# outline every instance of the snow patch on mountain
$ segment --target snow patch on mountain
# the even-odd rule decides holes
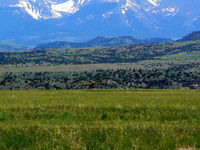
[[[126,15],[127,12],[130,11],[134,13],[138,13],[139,15],[138,16],[146,12],[149,13],[159,13],[166,12],[166,15],[173,15],[178,11],[173,8],[162,8],[161,5],[162,0],[17,0],[18,2],[17,4],[13,5],[10,6],[15,7],[19,7],[23,9],[27,13],[35,19],[39,20],[40,19],[50,19],[63,17],[65,15],[71,15],[79,11],[85,4],[100,3],[117,3],[118,5],[118,9],[122,15]],[[104,13],[106,14],[102,14],[104,18],[109,17],[111,14],[107,12]],[[114,10],[110,10],[109,12],[114,12]]]
[[[59,18],[63,16],[63,14],[68,15],[73,14],[78,11],[83,4],[84,4],[85,0],[19,0],[18,4],[12,5],[9,6],[14,7],[18,7],[23,9],[31,16],[35,19],[39,20],[40,19],[48,19]],[[90,0],[86,0],[88,1]]]
[[[57,4],[53,4],[51,7],[52,10],[56,12],[61,12],[70,13],[68,14],[73,13],[74,13],[79,10],[76,6],[75,8],[75,4],[73,0],[69,0],[69,1],[63,3]]]
[[[160,4],[159,5],[160,0],[148,0],[151,4],[155,6],[159,6]]]

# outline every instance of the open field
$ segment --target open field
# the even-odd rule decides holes
[[[103,149],[115,149],[123,150],[130,149],[153,150],[160,149],[165,150],[191,147],[200,148],[200,90],[62,90],[58,91],[54,90],[50,91],[36,90],[28,90],[26,91],[0,91],[0,150],[8,149],[49,150],[54,149],[58,150],[67,149],[87,149],[94,150]]]
[[[30,64],[22,65],[0,65],[0,73],[13,72],[13,73],[22,72],[80,72],[87,71],[104,70],[113,69],[111,70],[124,69],[141,69],[145,70],[162,69],[168,69],[181,66],[183,65],[192,64],[196,64],[195,69],[197,72],[199,68],[200,59],[188,59],[191,58],[190,56],[187,57],[189,58],[184,60],[178,59],[183,56],[182,55],[176,54],[177,55],[159,57],[151,60],[145,60],[134,63],[111,63],[91,64],[82,64],[72,65],[74,64],[68,65],[44,65],[46,64],[40,65],[34,65]],[[200,57],[200,55],[196,55],[196,57]],[[191,68],[186,69],[190,71]]]

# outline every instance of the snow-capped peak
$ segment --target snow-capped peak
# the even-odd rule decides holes
[[[90,0],[19,0],[18,4],[12,5],[10,6],[15,7],[19,7],[23,9],[31,16],[35,19],[45,19],[58,18],[63,16],[63,14],[68,14],[66,15],[73,14],[79,10],[80,8],[84,3],[85,2]]]
[[[64,16],[65,15],[72,15],[79,11],[82,7],[95,3],[110,3],[117,4],[114,8],[103,13],[102,16],[103,18],[107,18],[110,16],[115,15],[116,12],[126,17],[127,12],[131,12],[128,14],[133,14],[136,18],[147,19],[145,20],[152,19],[148,17],[150,16],[160,14],[166,16],[174,16],[182,9],[175,6],[173,1],[173,5],[166,0],[15,0],[16,4],[9,6],[15,7],[19,7],[35,19],[39,20],[40,19],[49,19],[60,18]],[[8,0],[9,4],[12,0]]]
[[[200,30],[200,12],[198,7],[200,4],[200,0],[192,0],[194,1],[186,0],[0,0],[1,31],[1,37],[8,39],[13,38],[13,34],[9,35],[11,29],[14,30],[16,36],[20,41],[24,40],[25,41],[30,39],[35,42],[38,36],[45,40],[49,38],[50,40],[61,39],[70,39],[77,38],[81,39],[101,35],[106,36],[127,35],[131,34],[142,38],[145,37],[159,36],[168,37],[177,37],[177,35],[182,35],[187,32],[196,30]],[[52,19],[48,21],[42,20],[43,19]],[[35,19],[29,19],[30,16]]]
[[[17,4],[13,5],[10,6],[14,7],[18,7],[23,9],[27,13],[35,19],[39,20],[40,19],[46,19],[59,18],[63,16],[64,15],[70,15],[75,13],[80,10],[82,6],[83,6],[89,2],[96,3],[94,2],[107,3],[118,3],[118,5],[121,10],[121,14],[126,14],[126,11],[137,9],[149,10],[149,8],[151,9],[155,7],[159,7],[160,5],[160,1],[162,0],[17,0],[18,2]]]

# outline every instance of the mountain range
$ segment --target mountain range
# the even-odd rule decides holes
[[[155,37],[171,38],[176,39],[181,37],[186,34],[196,30],[200,30],[200,12],[198,7],[200,3],[200,0],[193,0],[192,2],[189,0],[116,0],[5,0],[0,0],[0,17],[1,21],[0,34],[0,40],[16,42],[21,44],[30,45],[36,45],[40,43],[45,43],[53,41],[85,41],[97,36],[115,37],[117,36],[130,35],[140,39]]]
[[[58,49],[75,48],[94,47],[107,47],[122,46],[129,45],[146,44],[171,43],[176,42],[195,41],[200,41],[200,31],[196,31],[186,35],[180,39],[175,41],[171,39],[157,38],[141,39],[137,39],[131,36],[110,37],[100,37],[102,36],[97,37],[85,42],[75,42],[61,41],[57,41],[46,43],[40,44],[34,47],[26,46],[15,43],[10,42],[6,41],[0,42],[0,51],[11,51],[16,50],[35,49],[39,50],[50,49]]]
[[[147,39],[143,40],[137,39],[131,36],[123,36],[119,37],[97,37],[93,39],[86,42],[81,42],[79,43],[73,42],[57,41],[49,43],[39,45],[34,48],[36,49],[40,49],[57,48],[74,48],[91,47],[103,47],[120,46],[128,45],[139,44],[156,43],[167,43],[172,42],[174,41],[170,39],[156,38]]]

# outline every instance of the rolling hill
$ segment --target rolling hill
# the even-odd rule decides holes
[[[114,47],[94,48],[79,48],[73,49],[75,48],[56,49],[32,50],[21,51],[9,52],[4,52],[0,53],[0,64],[4,65],[7,64],[20,64],[20,63],[24,64],[28,63],[35,64],[73,64],[86,64],[109,63],[118,63],[137,62],[137,61],[153,59],[157,57],[168,55],[172,55],[185,52],[189,54],[194,51],[200,51],[200,41],[190,41],[188,42],[177,42],[171,43],[149,44],[140,44],[125,46]]]
[[[40,49],[57,48],[61,49],[64,48],[74,48],[91,47],[104,47],[119,46],[130,45],[137,44],[154,43],[167,43],[172,42],[174,41],[170,39],[158,38],[144,39],[146,40],[137,39],[131,36],[122,36],[120,37],[97,37],[89,41],[80,43],[71,42],[59,41],[54,42],[45,44],[42,44],[35,47],[35,49]]]

